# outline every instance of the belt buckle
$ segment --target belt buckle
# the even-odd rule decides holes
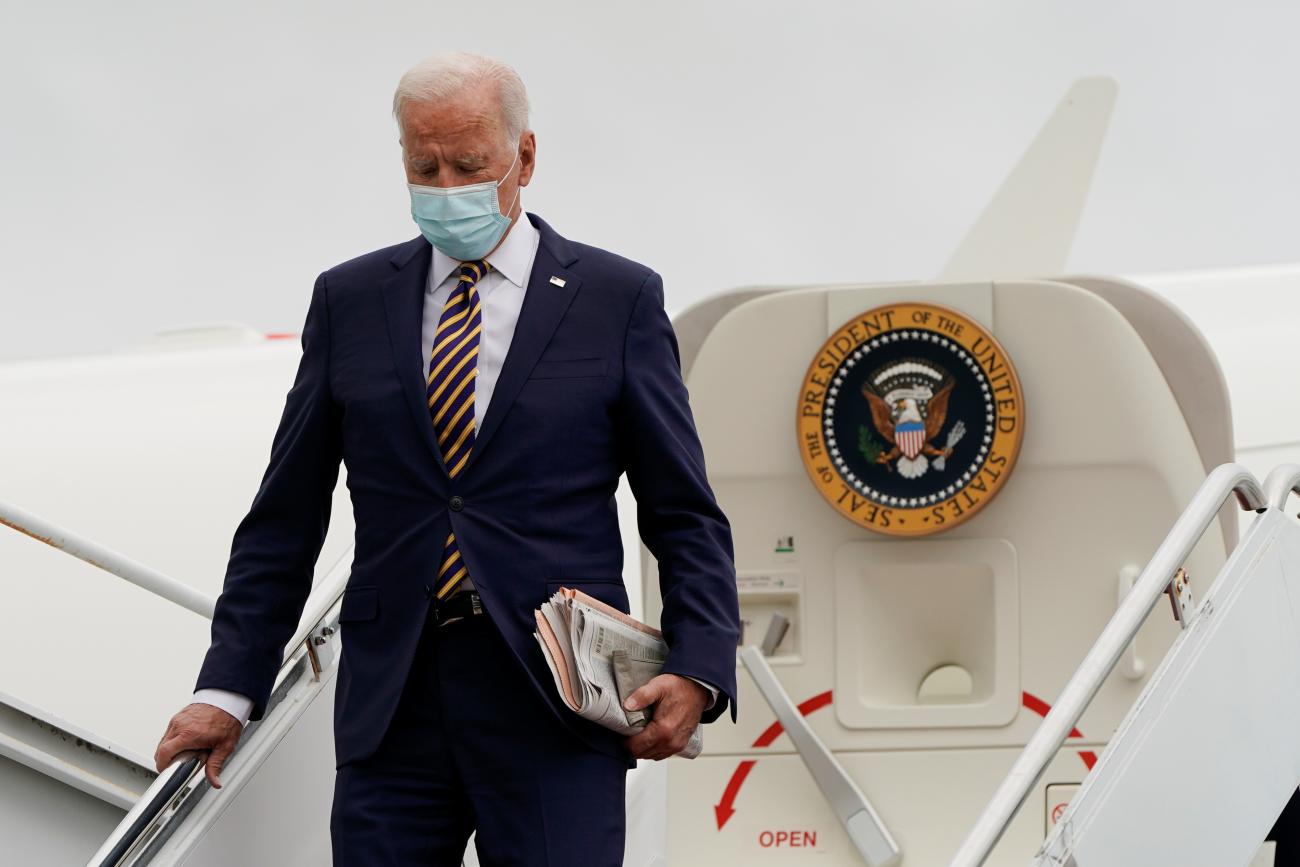
[[[433,614],[435,621],[435,626],[440,628],[460,618],[455,617],[447,618],[445,614],[445,607],[435,602]]]
[[[456,615],[442,620],[441,606],[435,601],[434,608],[435,625],[441,627],[465,619],[470,616],[480,615],[484,613],[480,596],[475,591],[468,591],[470,610],[469,614]],[[461,594],[454,594],[443,602],[449,602],[457,597]]]

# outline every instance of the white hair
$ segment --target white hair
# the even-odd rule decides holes
[[[400,126],[403,107],[409,102],[436,102],[458,95],[486,80],[496,84],[504,131],[510,143],[515,142],[528,126],[529,107],[527,95],[523,82],[514,69],[502,62],[486,56],[464,52],[453,52],[431,56],[412,67],[402,77],[395,91],[393,101],[393,113]]]

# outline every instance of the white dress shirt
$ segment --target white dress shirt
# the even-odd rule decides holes
[[[481,300],[481,326],[474,393],[475,428],[481,427],[486,409],[493,393],[515,330],[541,235],[523,213],[497,248],[485,258],[493,268],[475,284]],[[422,378],[427,378],[427,367],[442,310],[458,280],[458,270],[462,263],[433,248],[423,308],[422,331]],[[242,694],[222,689],[206,688],[195,691],[191,701],[210,704],[225,710],[246,725],[251,713],[252,700]],[[697,680],[711,692],[710,708],[716,702],[718,690],[711,685]],[[467,577],[463,583],[465,590],[473,587]]]

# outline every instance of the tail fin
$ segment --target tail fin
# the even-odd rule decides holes
[[[1079,223],[1119,88],[1111,77],[1082,78],[1073,85],[944,267],[939,280],[976,280],[997,277],[1049,276],[1063,272]]]

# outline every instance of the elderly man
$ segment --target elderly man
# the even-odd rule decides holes
[[[455,54],[430,58],[404,74],[393,100],[418,238],[338,264],[317,277],[302,333],[303,355],[273,442],[268,468],[249,512],[237,529],[193,702],[174,716],[155,754],[160,771],[184,749],[207,750],[206,773],[213,787],[247,720],[262,718],[285,644],[300,618],[326,528],[340,460],[346,461],[356,524],[354,562],[339,614],[343,643],[335,702],[336,774],[331,829],[335,865],[457,865],[472,831],[483,865],[615,865],[623,860],[625,772],[638,758],[663,759],[680,750],[696,724],[735,710],[735,654],[739,625],[730,528],[709,487],[657,272],[611,253],[567,240],[520,204],[537,164],[523,84],[511,68],[483,56]],[[562,705],[532,634],[534,609],[562,585],[628,610],[614,492],[624,471],[637,500],[640,534],[659,562],[663,630],[671,652],[661,674],[632,696],[628,706],[654,706],[652,724],[629,739],[581,719]]]

